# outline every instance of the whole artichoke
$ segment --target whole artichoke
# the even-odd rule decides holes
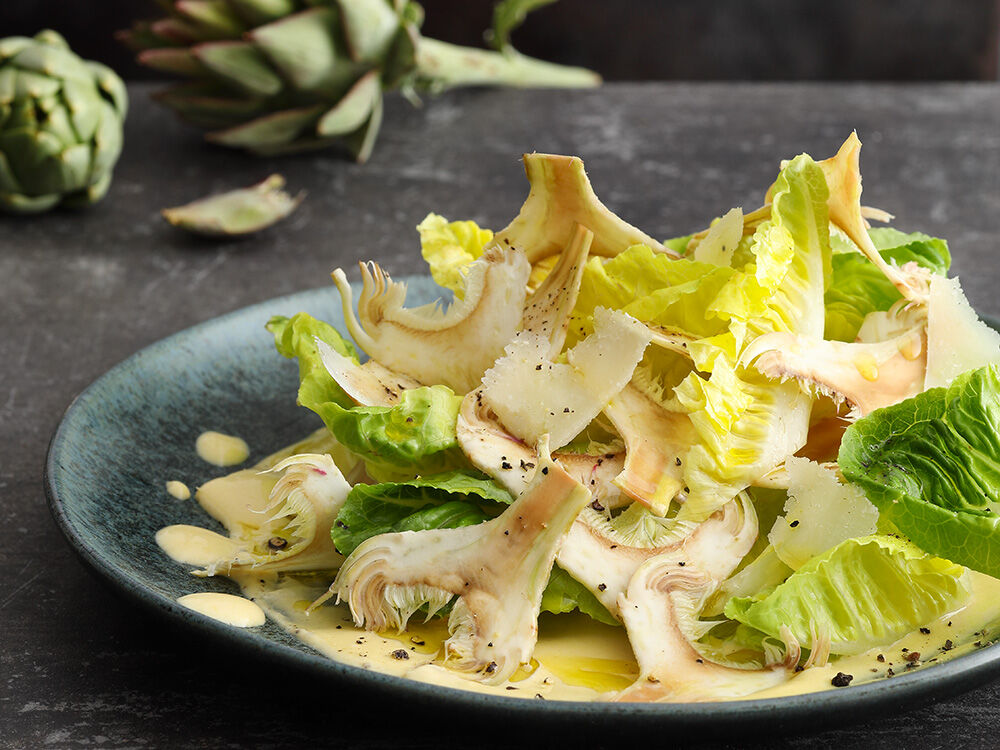
[[[112,169],[121,151],[123,135],[122,127],[127,108],[127,94],[122,80],[106,66],[79,58],[57,32],[45,30],[33,37],[11,37],[0,40],[0,208],[14,212],[27,213],[44,211],[61,202],[78,205],[94,203],[102,198],[110,185]]]
[[[458,46],[423,37],[418,31],[424,13],[418,4],[404,0],[161,0],[169,15],[161,20],[141,23],[120,35],[137,51],[140,62],[157,69],[193,79],[163,92],[157,98],[189,121],[208,130],[208,140],[265,155],[321,148],[336,143],[346,145],[358,161],[365,161],[372,150],[382,118],[382,92],[401,88],[406,94],[463,85],[496,84],[519,86],[581,87],[597,85],[601,79],[591,71],[552,64],[518,54],[507,41],[510,29],[517,25],[528,10],[553,0],[505,0],[496,7],[494,37],[502,51],[490,51]]]

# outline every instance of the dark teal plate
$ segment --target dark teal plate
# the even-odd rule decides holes
[[[71,545],[97,573],[138,603],[207,635],[344,683],[348,682],[386,693],[409,703],[428,703],[452,711],[503,714],[505,721],[642,728],[688,728],[715,734],[852,722],[873,714],[913,708],[939,697],[952,696],[1000,674],[1000,648],[995,646],[886,681],[790,698],[703,704],[608,704],[513,699],[437,687],[340,664],[324,657],[271,623],[251,630],[232,628],[176,604],[177,596],[207,590],[236,592],[235,585],[224,579],[197,579],[162,553],[154,542],[155,531],[169,524],[185,523],[220,528],[194,501],[178,502],[166,495],[163,482],[178,478],[193,487],[229,471],[204,464],[193,451],[196,436],[208,429],[241,436],[252,446],[251,463],[298,439],[319,425],[311,413],[296,406],[297,365],[277,355],[264,325],[270,316],[305,311],[343,328],[339,299],[331,287],[275,299],[208,321],[147,347],[100,377],[70,405],[51,442],[46,467],[46,488],[52,512]],[[411,278],[408,304],[428,302],[438,295],[428,278]]]

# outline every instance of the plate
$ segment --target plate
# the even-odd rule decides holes
[[[449,689],[332,662],[270,622],[255,629],[234,629],[175,603],[180,595],[208,590],[239,593],[228,579],[197,579],[161,552],[153,540],[157,530],[169,524],[186,523],[222,530],[195,502],[176,502],[165,493],[164,482],[176,478],[195,486],[233,469],[217,469],[199,460],[193,448],[198,434],[209,429],[244,437],[252,448],[252,463],[308,434],[320,424],[312,414],[294,404],[298,381],[296,364],[279,356],[264,326],[269,317],[305,311],[345,329],[336,290],[325,287],[270,300],[194,326],[146,348],[111,369],[72,402],[52,439],[46,463],[45,485],[51,511],[72,547],[99,575],[138,604],[201,633],[338,682],[392,694],[395,699],[526,722],[564,723],[576,726],[688,728],[715,734],[800,725],[817,726],[915,707],[983,683],[1000,673],[1000,644],[946,662],[888,680],[843,689],[787,698],[696,704],[622,704],[524,700]],[[407,302],[410,306],[432,301],[440,292],[428,277],[411,277]]]

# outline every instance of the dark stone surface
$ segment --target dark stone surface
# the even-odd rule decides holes
[[[592,93],[465,92],[429,102],[421,111],[394,99],[373,161],[361,168],[330,153],[270,162],[204,146],[193,133],[147,102],[148,88],[135,89],[124,156],[108,199],[89,211],[0,220],[0,525],[0,747],[312,747],[493,747],[540,744],[555,736],[521,738],[514,727],[459,727],[461,716],[415,717],[406,707],[371,701],[189,636],[118,600],[73,557],[48,515],[40,482],[46,443],[72,397],[116,362],[155,340],[203,319],[284,293],[327,284],[329,270],[359,257],[382,259],[397,274],[418,270],[414,225],[430,210],[499,227],[514,215],[526,191],[517,156],[526,149],[576,153],[584,158],[597,192],[608,205],[656,237],[685,233],[736,203],[755,208],[780,159],[806,150],[820,157],[832,153],[852,127],[864,141],[865,202],[895,212],[898,226],[948,237],[968,296],[982,313],[1000,315],[996,250],[1000,242],[1000,97],[995,86],[613,85]],[[767,747],[993,747],[1000,725],[1000,686],[995,684],[918,711],[819,734],[797,734],[761,742]],[[213,243],[190,238],[167,227],[156,211],[214,190],[248,184],[279,170],[310,197],[285,224],[243,241]],[[746,747],[740,737],[716,747]]]
[[[997,80],[1000,36],[1000,0],[879,0],[839,0],[835,2],[785,0],[564,0],[536,11],[512,37],[521,52],[553,61],[592,68],[609,80],[837,80],[916,81]],[[5,34],[33,34],[47,25],[62,31],[79,54],[108,63],[127,79],[154,79],[156,74],[136,63],[131,52],[113,39],[113,32],[141,19],[159,18],[162,14],[156,0],[4,0],[0,5],[0,30]],[[491,26],[495,0],[423,0],[425,19],[422,30],[427,36],[465,45],[482,46],[484,30]]]

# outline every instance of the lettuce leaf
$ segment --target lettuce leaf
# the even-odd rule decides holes
[[[1000,576],[1000,516],[996,511],[1000,496],[1000,366],[993,365],[962,374],[948,388],[933,388],[917,396],[864,417],[845,431],[837,461],[845,478],[862,487],[884,517],[922,548],[994,577]]]
[[[456,439],[456,421],[462,398],[444,385],[401,390],[399,403],[389,407],[378,406],[345,408],[333,401],[310,406],[318,414],[339,442],[365,460],[369,474],[378,479],[395,479],[410,476],[440,473],[467,464]]]
[[[332,326],[305,313],[299,313],[291,317],[273,316],[266,325],[267,330],[273,334],[277,350],[284,358],[298,358],[300,383],[297,400],[299,404],[315,411],[320,404],[333,402],[343,407],[351,407],[354,402],[340,387],[328,372],[322,362],[314,340],[316,336],[341,354],[357,360],[357,354],[353,346],[340,335]]]
[[[587,262],[573,314],[574,321],[584,321],[592,315],[595,308],[600,307],[623,311],[640,321],[664,326],[699,337],[715,335],[725,330],[725,321],[707,318],[705,311],[708,304],[733,275],[732,269],[685,259],[673,259],[644,245],[633,245],[612,259],[592,258]],[[571,325],[571,332],[579,337],[579,324]]]
[[[780,637],[780,628],[786,624],[800,644],[807,648],[814,647],[814,635],[829,636],[831,654],[857,654],[879,645],[889,643],[963,604],[970,593],[963,579],[964,568],[944,559],[928,555],[911,543],[888,536],[870,536],[845,541],[803,566],[769,594],[759,599],[752,597],[733,598],[725,607],[726,616],[776,638]]]
[[[420,236],[422,256],[428,264],[432,278],[440,285],[451,290],[461,299],[464,289],[464,273],[467,266],[482,255],[483,249],[493,239],[493,232],[488,229],[482,229],[473,221],[450,221],[439,215],[431,213],[416,227]]]
[[[541,611],[557,614],[579,610],[593,619],[604,624],[619,626],[620,624],[596,598],[593,594],[567,572],[558,566],[554,565],[547,585],[541,600]]]
[[[481,523],[494,515],[483,510],[480,505],[495,506],[512,502],[511,495],[491,479],[476,472],[457,470],[399,482],[388,482],[371,485],[363,484],[354,485],[339,513],[330,534],[337,548],[343,555],[348,555],[365,540],[378,534],[409,530],[414,531],[433,528],[454,528]]]
[[[825,296],[826,312],[825,338],[833,340],[854,341],[865,317],[871,312],[887,310],[902,297],[894,286],[875,265],[858,251],[833,255],[833,278]],[[869,229],[870,237],[884,259],[898,266],[913,261],[937,274],[947,274],[951,260],[947,242],[918,232],[907,234],[891,228]]]

